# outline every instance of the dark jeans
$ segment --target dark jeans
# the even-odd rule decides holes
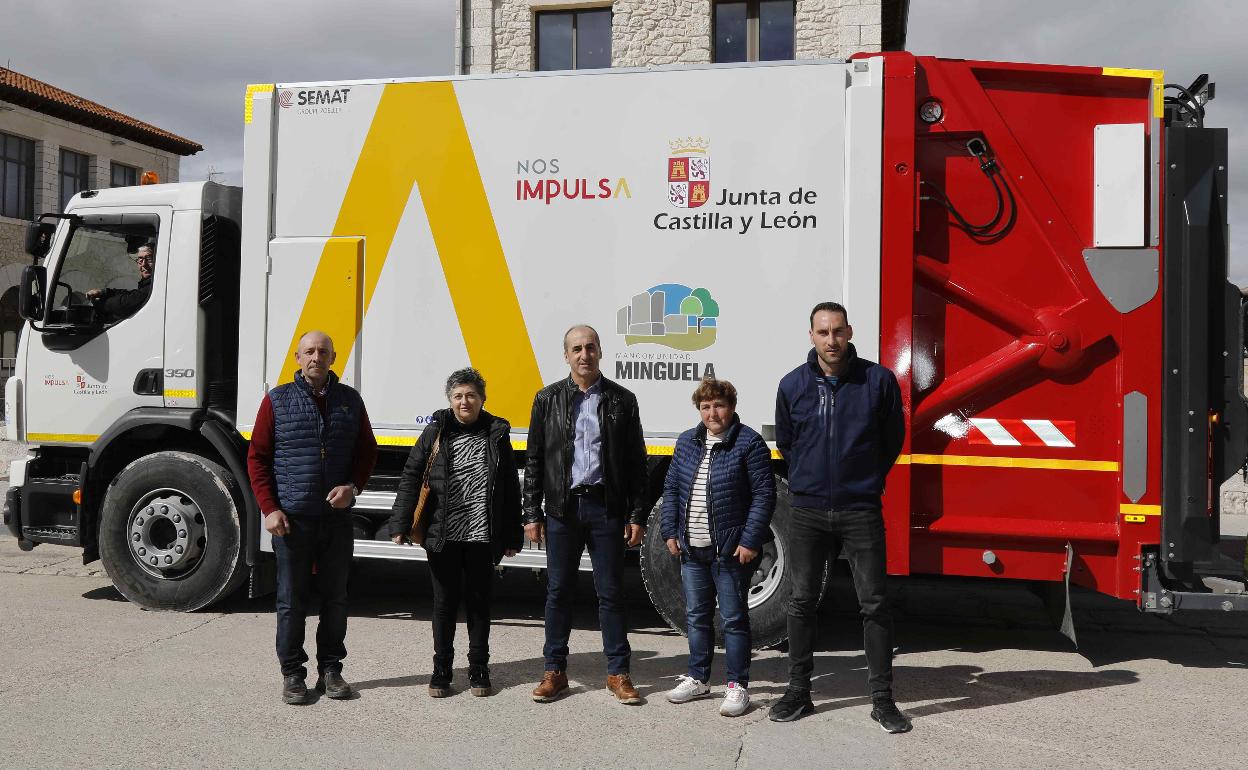
[[[790,668],[790,687],[809,690],[813,665],[813,651],[817,629],[817,613],[824,567],[827,558],[837,558],[843,546],[851,571],[864,627],[864,646],[869,672],[869,688],[872,696],[892,696],[893,624],[886,597],[885,529],[880,511],[833,511],[794,507],[788,542],[788,567],[793,581],[788,620]]]
[[[688,676],[708,683],[714,648],[713,614],[718,596],[720,614],[723,623],[728,682],[735,682],[744,687],[748,686],[751,655],[751,634],[747,598],[751,577],[758,560],[742,566],[736,556],[717,556],[714,547],[690,547],[681,555],[683,583],[687,610],[687,631],[690,654]]]
[[[487,664],[489,659],[490,602],[494,573],[492,546],[487,542],[474,543],[445,541],[440,552],[428,552],[433,588],[433,610],[432,619],[435,666],[451,667],[454,659],[454,640],[459,606],[463,601],[469,638],[468,664]]]
[[[573,497],[575,512],[568,511],[563,518],[552,516],[546,517],[547,584],[544,657],[546,671],[561,671],[567,669],[568,643],[571,630],[575,589],[581,556],[585,548],[589,550],[598,602],[600,627],[610,675],[629,673],[631,650],[627,639],[622,586],[625,545],[625,518],[609,516],[602,497],[588,496]]]
[[[289,534],[272,538],[277,568],[276,616],[277,620],[276,650],[283,676],[295,674],[306,677],[308,656],[303,649],[307,609],[313,583],[320,598],[319,622],[316,635],[318,672],[342,672],[342,661],[346,655],[345,640],[347,625],[347,585],[353,550],[353,531],[350,518],[342,513],[306,516],[287,516]]]

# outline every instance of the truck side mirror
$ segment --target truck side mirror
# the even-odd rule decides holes
[[[55,230],[55,223],[36,221],[28,224],[25,236],[24,249],[26,253],[37,259],[46,256],[50,249],[53,234]]]
[[[24,267],[19,285],[18,304],[18,312],[22,318],[33,321],[42,320],[44,305],[44,297],[46,285],[46,267],[33,265]]]

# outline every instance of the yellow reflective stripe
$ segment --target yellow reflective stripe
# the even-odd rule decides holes
[[[192,389],[184,389],[182,390],[164,390],[163,394],[164,398],[177,398],[194,399],[196,396],[196,390]]]
[[[1114,472],[1119,471],[1119,463],[1110,461],[1072,460],[1030,458],[917,454],[899,456],[898,464],[908,464],[985,467]]]
[[[1120,513],[1129,515],[1148,516],[1161,516],[1161,505],[1122,504],[1120,507]]]
[[[418,436],[375,436],[378,446],[412,446],[416,443]]]
[[[897,465],[911,464],[1038,469],[1116,472],[1120,466],[1114,462],[1079,460],[1068,460],[923,454],[907,455],[898,456]],[[378,444],[384,446],[413,446],[418,437],[410,435],[375,435]],[[1160,515],[1160,506],[1123,505],[1120,511],[1150,515]],[[674,452],[674,446],[664,445],[646,445],[647,455],[660,456],[671,456]],[[523,451],[527,449],[527,440],[513,439],[511,443],[514,450]],[[783,459],[779,450],[771,450],[772,459]],[[245,431],[240,434],[249,441],[252,433]]]
[[[250,84],[246,87],[244,113],[244,121],[246,125],[252,123],[253,117],[253,98],[256,93],[269,92],[273,92],[275,84]]]
[[[51,433],[26,433],[26,441],[30,443],[54,442],[88,444],[93,443],[99,438],[99,434],[73,434]]]
[[[332,232],[337,236],[363,236],[367,241],[362,312],[366,314],[414,183],[418,188],[471,363],[489,380],[505,381],[507,386],[491,389],[491,412],[520,425],[527,424],[533,395],[542,387],[540,373],[455,92],[452,82],[386,84]],[[295,334],[320,325],[328,306],[312,304],[311,299],[329,291],[317,285],[330,280],[319,264]],[[355,341],[338,339],[339,356],[348,357]],[[294,376],[287,361],[280,383]],[[420,126],[419,136],[413,134],[413,126]]]
[[[1147,78],[1153,81],[1152,92],[1153,116],[1161,119],[1164,115],[1164,70],[1156,70],[1121,68],[1107,68],[1102,69],[1103,75],[1109,76]]]

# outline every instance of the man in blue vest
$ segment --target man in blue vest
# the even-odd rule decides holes
[[[336,357],[332,340],[321,331],[308,331],[299,340],[295,357],[300,367],[293,382],[276,387],[265,396],[257,414],[248,457],[251,484],[272,541],[277,565],[277,652],[283,677],[282,700],[288,704],[305,704],[311,699],[306,686],[308,656],[303,648],[308,599],[313,581],[321,599],[317,637],[317,690],[334,699],[349,699],[354,691],[341,675],[347,623],[347,579],[353,551],[353,532],[349,510],[368,480],[377,456],[377,446],[362,399],[354,389],[340,383],[330,368]]]

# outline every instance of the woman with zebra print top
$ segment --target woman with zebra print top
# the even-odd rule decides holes
[[[438,411],[413,447],[403,471],[388,528],[394,543],[407,542],[427,465],[430,490],[421,520],[429,522],[424,543],[432,577],[434,656],[429,695],[442,698],[451,692],[456,617],[462,599],[469,636],[469,686],[473,695],[483,696],[491,693],[488,665],[489,654],[490,600],[494,568],[504,555],[511,556],[522,546],[519,487],[508,422],[484,411],[485,381],[475,369],[469,368],[452,372],[445,385],[450,408]]]

